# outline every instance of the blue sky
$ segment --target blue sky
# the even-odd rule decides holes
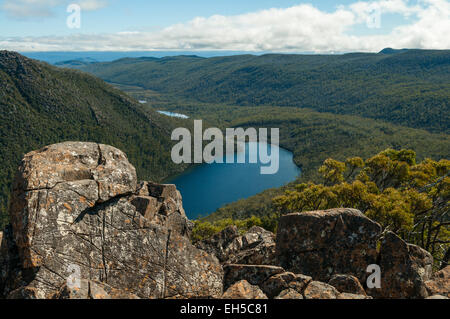
[[[298,0],[250,0],[188,0],[155,1],[133,0],[0,0],[0,48],[36,51],[85,50],[178,50],[301,51],[323,52],[358,51],[375,51],[384,47],[412,47],[436,49],[449,49],[449,37],[436,37],[437,33],[446,34],[450,28],[450,4],[448,0],[376,0],[372,1],[348,0],[312,0],[308,1]],[[81,5],[81,28],[70,29],[66,24],[67,14],[66,9],[71,2]]]

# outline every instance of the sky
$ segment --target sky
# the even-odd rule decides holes
[[[371,1],[353,0],[276,0],[166,0],[162,1],[126,0],[0,0],[0,49],[4,49],[24,52],[41,51],[207,51],[296,52],[329,53],[348,52],[377,52],[384,48],[450,49],[450,0],[375,0]]]

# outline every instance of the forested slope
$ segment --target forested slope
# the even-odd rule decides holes
[[[202,58],[195,56],[184,56],[160,58],[127,58],[108,63],[93,63],[78,65],[71,63],[59,65],[79,68],[94,74],[109,82],[138,86],[142,88],[166,94],[177,100],[247,106],[269,105],[307,107],[322,112],[330,112],[338,114],[350,114],[379,119],[406,126],[425,129],[435,132],[449,132],[450,126],[450,51],[405,50],[401,51],[384,50],[377,54],[356,53],[341,55],[291,55],[271,54],[259,56],[247,55],[209,58]]]
[[[140,176],[145,179],[160,180],[167,176],[181,171],[183,167],[174,165],[170,159],[171,142],[170,137],[171,127],[175,125],[171,119],[162,116],[151,110],[143,110],[139,104],[125,94],[96,78],[78,71],[58,68],[26,58],[16,53],[0,50],[0,210],[0,225],[5,222],[8,198],[13,177],[20,160],[25,153],[53,143],[57,143],[69,140],[90,141],[112,145],[125,151],[137,169]]]

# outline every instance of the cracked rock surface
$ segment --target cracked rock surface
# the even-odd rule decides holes
[[[350,274],[356,276],[360,282],[365,282],[367,277],[366,266],[377,263],[377,242],[381,232],[381,226],[365,216],[359,211],[355,209],[342,208],[330,210],[288,214],[280,218],[276,242],[276,251],[280,266],[289,271],[310,276],[319,281],[328,282],[334,274]]]
[[[7,241],[2,239],[2,255],[0,262],[6,265],[0,279],[0,295],[32,293],[37,298],[49,298],[59,292],[75,272],[85,281],[103,284],[107,287],[119,288],[141,298],[198,297],[217,297],[222,295],[222,268],[216,258],[192,246],[187,236],[187,219],[182,211],[181,198],[171,187],[152,183],[155,188],[172,190],[154,197],[149,193],[144,195],[151,199],[145,210],[155,210],[154,214],[168,216],[175,214],[180,215],[178,219],[169,219],[162,223],[146,217],[132,202],[138,196],[136,172],[124,153],[110,146],[95,143],[67,142],[49,146],[27,154],[22,161],[14,184],[10,210],[11,226]]]

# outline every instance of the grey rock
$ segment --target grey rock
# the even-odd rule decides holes
[[[194,247],[187,238],[175,230],[145,218],[131,202],[137,196],[135,171],[122,152],[111,147],[92,143],[69,142],[50,146],[27,154],[21,164],[13,189],[11,210],[12,234],[7,252],[16,249],[17,253],[5,253],[6,257],[1,257],[8,265],[6,279],[1,283],[9,293],[23,287],[35,292],[36,298],[48,298],[56,293],[72,273],[74,267],[78,269],[81,279],[102,283],[115,288],[125,290],[142,298],[166,298],[177,295],[183,297],[221,297],[223,270],[216,258]],[[11,279],[15,273],[20,274],[20,280]]]
[[[140,213],[154,224],[160,225],[169,229],[183,236],[190,237],[194,225],[187,217],[183,208],[182,199],[180,192],[176,190],[175,185],[167,184],[167,185],[148,182],[142,182],[139,186],[136,196],[131,197],[131,202]]]
[[[376,263],[377,259],[377,241],[381,231],[381,225],[369,219],[356,209],[341,208],[328,210],[288,214],[280,218],[276,241],[277,255],[280,265],[288,271],[304,274],[310,276],[315,280],[327,282],[335,274],[351,274],[358,278],[361,282],[365,282],[367,275],[366,270],[368,265]]]

